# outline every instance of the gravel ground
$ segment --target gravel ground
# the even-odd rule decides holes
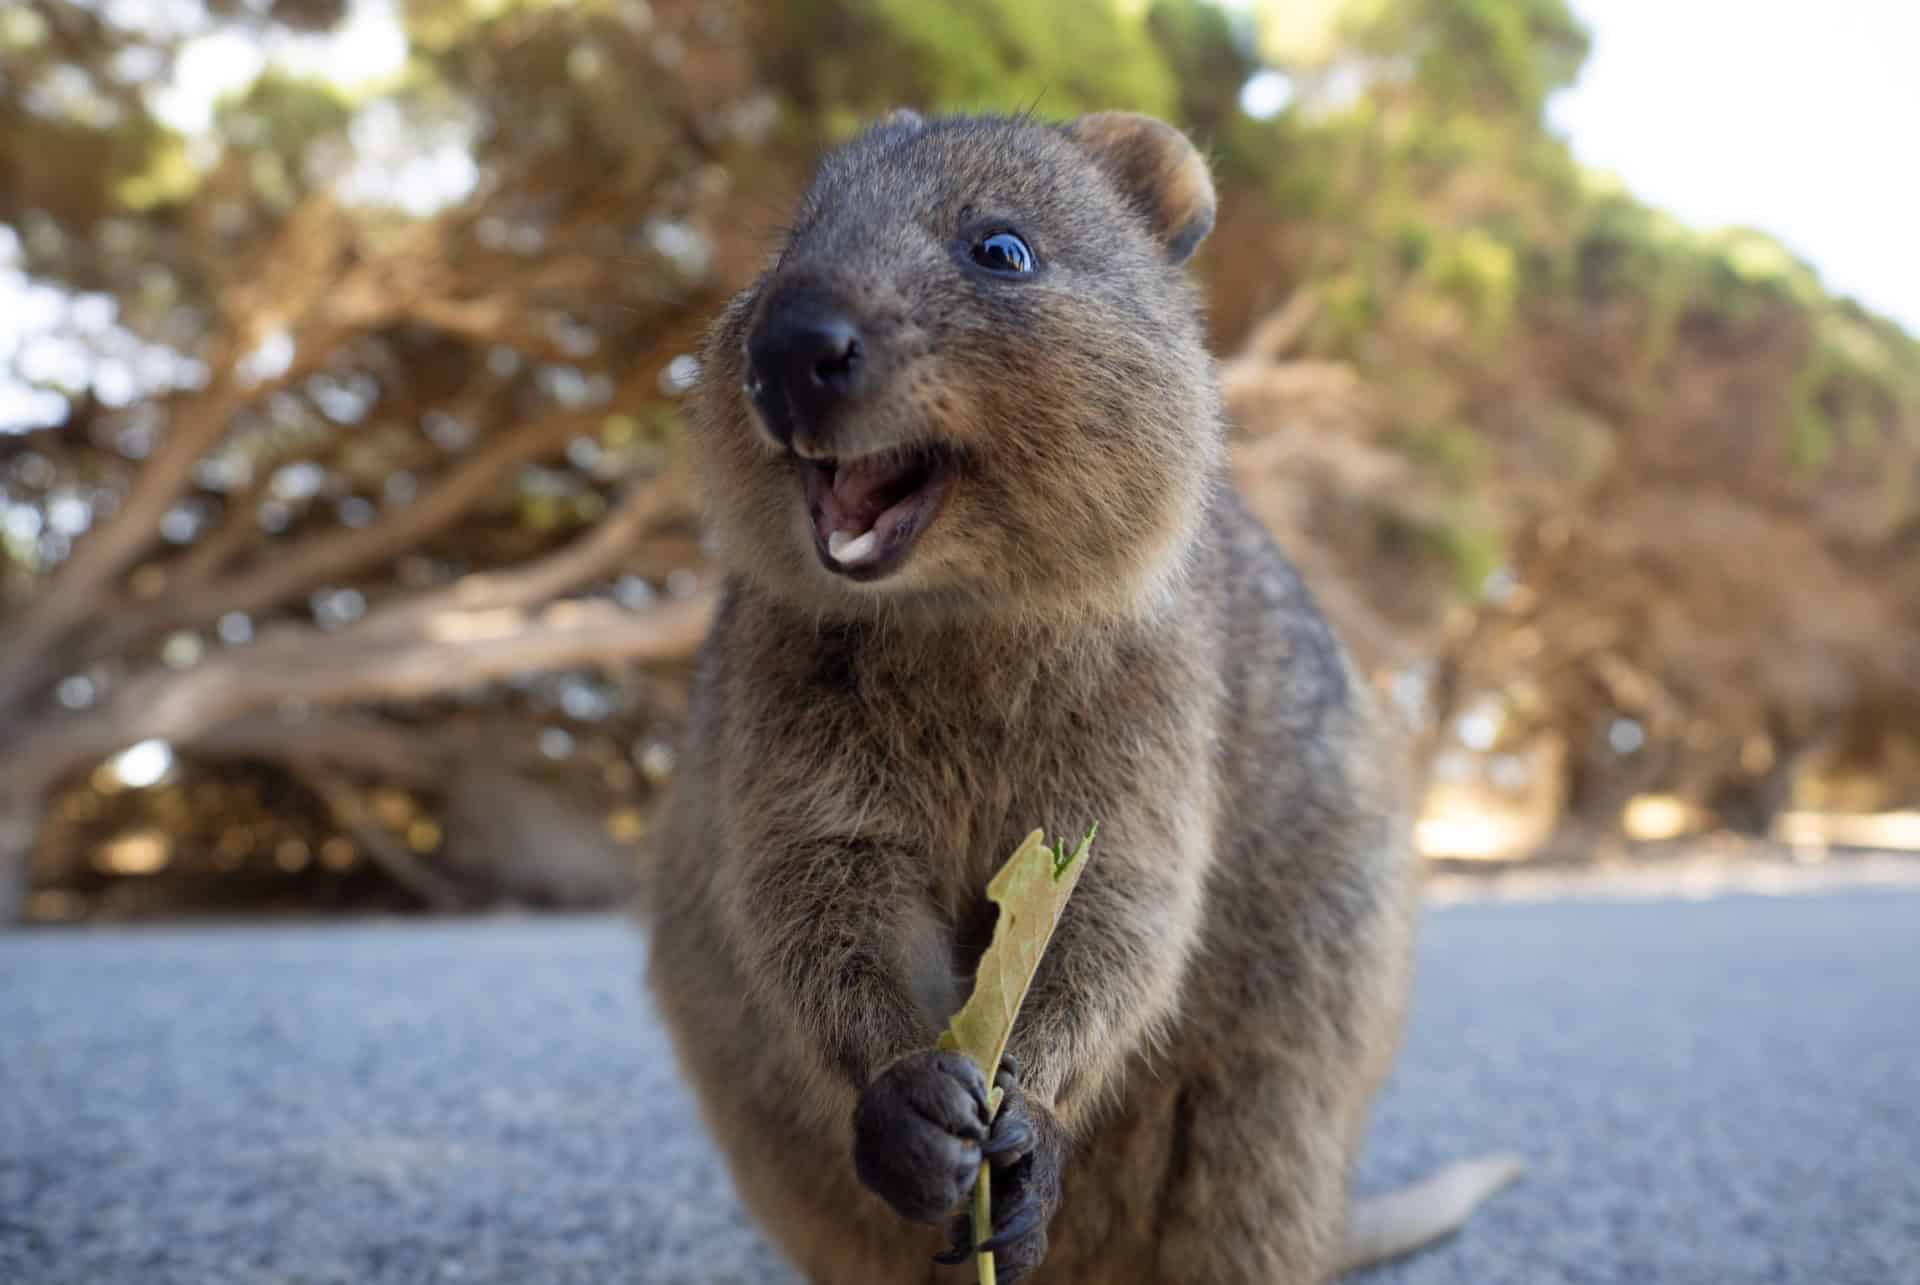
[[[0,1281],[8,1285],[252,1285],[279,1282],[713,1285],[792,1282],[740,1215],[638,988],[641,942],[620,920],[602,918],[27,933],[0,938]],[[1853,891],[1776,898],[1450,905],[1429,913],[1413,1028],[1400,1070],[1381,1107],[1361,1186],[1388,1184],[1459,1156],[1508,1147],[1530,1156],[1533,1170],[1445,1247],[1363,1278],[1367,1285],[1730,1285],[1735,1282],[1920,1285],[1920,891]]]

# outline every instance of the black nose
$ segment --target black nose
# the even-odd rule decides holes
[[[784,445],[798,431],[819,432],[832,409],[857,389],[865,356],[862,334],[843,308],[817,293],[789,291],[776,298],[748,340],[749,391],[764,414],[773,433]]]

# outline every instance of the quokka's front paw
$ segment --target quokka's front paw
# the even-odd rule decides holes
[[[983,1243],[973,1246],[971,1216],[963,1214],[952,1224],[953,1248],[938,1259],[956,1264],[980,1250],[994,1252],[997,1279],[1010,1285],[1030,1274],[1043,1262],[1048,1249],[1048,1224],[1061,1203],[1061,1179],[1067,1151],[1065,1131],[1046,1108],[1028,1098],[1019,1087],[1016,1067],[1010,1058],[1005,1060],[995,1080],[1004,1095],[983,1151],[991,1166],[992,1233]]]
[[[860,1180],[906,1220],[939,1224],[971,1194],[990,1136],[986,1082],[975,1064],[962,1053],[931,1050],[904,1057],[883,1071],[863,1092],[854,1115],[854,1162]]]

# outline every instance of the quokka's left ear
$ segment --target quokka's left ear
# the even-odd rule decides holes
[[[1090,153],[1096,162],[1146,221],[1155,238],[1164,246],[1169,263],[1184,263],[1211,229],[1215,218],[1216,196],[1208,164],[1184,133],[1153,117],[1128,112],[1099,112],[1081,116],[1067,124],[1065,132]]]

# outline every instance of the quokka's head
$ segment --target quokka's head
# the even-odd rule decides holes
[[[732,302],[711,332],[694,397],[693,440],[714,527],[728,568],[822,614],[1141,607],[1176,576],[1222,452],[1216,388],[1184,262],[1212,226],[1216,198],[1205,161],[1182,133],[1146,116],[1100,112],[1058,126],[1019,118],[923,118],[900,111],[826,156],[770,268]]]

